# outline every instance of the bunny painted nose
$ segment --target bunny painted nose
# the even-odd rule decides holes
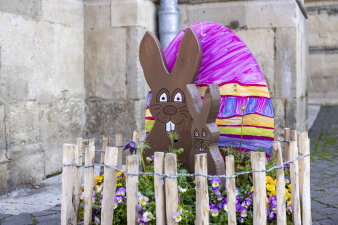
[[[163,112],[168,115],[172,115],[176,114],[177,110],[177,108],[171,105],[168,105],[163,108]]]

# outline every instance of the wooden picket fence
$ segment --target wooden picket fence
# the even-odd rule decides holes
[[[88,144],[84,148],[84,166],[82,160],[82,139],[78,138],[77,145],[64,144],[63,151],[62,194],[61,219],[61,225],[78,224],[77,217],[80,202],[79,197],[82,167],[84,167],[84,225],[92,224],[92,204],[94,169],[94,160],[95,152],[94,139],[89,139]],[[170,225],[177,224],[171,216],[178,208],[178,200],[177,165],[176,154],[170,153],[156,152],[154,156],[154,178],[156,206],[156,225]],[[290,170],[293,218],[293,225],[308,225],[312,223],[311,214],[310,175],[310,157],[305,157],[290,163]],[[117,170],[112,167],[122,168],[122,147],[116,147],[108,147],[109,137],[105,135],[103,139],[103,145],[100,164],[108,165],[100,172],[104,172],[104,191],[101,214],[101,224],[112,225],[114,211],[113,206],[117,180],[116,176]],[[266,158],[264,152],[251,152],[252,169],[257,171],[253,173],[254,194],[253,199],[253,225],[265,225],[267,220],[266,205],[266,172],[256,172],[266,170]],[[209,224],[209,203],[207,169],[207,158],[206,154],[195,155],[195,173],[204,175],[196,175],[196,224]],[[300,133],[297,144],[297,134],[296,130],[285,129],[284,154],[282,152],[280,142],[276,141],[273,144],[273,153],[276,158],[276,166],[283,165],[282,154],[286,160],[295,159],[300,156],[309,154],[310,149],[309,140],[306,132]],[[137,225],[138,181],[139,165],[138,156],[134,155],[126,157],[126,165],[127,225]],[[286,210],[284,169],[281,167],[276,169],[277,183],[276,187],[277,201],[277,225],[286,225]],[[226,184],[228,211],[228,224],[236,225],[236,201],[235,178],[226,178]],[[226,176],[234,176],[234,156],[226,156]],[[118,146],[122,145],[122,135],[117,135],[116,142]],[[164,174],[172,176],[161,178],[159,174]],[[133,140],[138,134],[135,131]]]

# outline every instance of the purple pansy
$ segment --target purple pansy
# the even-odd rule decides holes
[[[216,178],[212,178],[211,181],[212,187],[215,188],[219,187],[220,183],[221,183],[221,179],[217,177]]]
[[[212,188],[213,192],[214,190],[215,195],[220,195],[221,193],[219,189],[217,188]]]
[[[103,198],[103,194],[101,195],[100,204],[102,204]]]
[[[115,196],[116,194],[116,196],[119,195],[124,196],[126,192],[126,189],[124,187],[120,187],[116,192]]]
[[[138,211],[141,211],[142,210],[142,206],[141,203],[138,203],[137,208]]]
[[[136,154],[137,148],[137,144],[135,143],[137,142],[132,141],[128,142],[125,146],[123,150],[129,150],[129,151],[131,155]]]
[[[236,211],[239,211],[242,206],[241,205],[241,204],[239,196],[236,196]]]
[[[271,204],[276,205],[277,204],[277,200],[275,196],[270,196],[268,200],[270,203]]]
[[[100,224],[100,220],[96,215],[94,219],[94,224],[96,225]]]
[[[217,194],[216,196],[218,201],[222,201],[223,200],[223,196],[221,194]]]
[[[186,188],[182,188],[182,187],[178,185],[178,188],[179,192],[184,193],[188,190]]]
[[[143,213],[142,217],[142,221],[147,222],[151,221],[153,216],[152,217],[152,213],[148,211],[147,211]]]
[[[183,213],[181,211],[177,211],[173,213],[172,216],[172,217],[175,221],[176,222],[180,222],[182,219],[181,214]]]
[[[227,203],[224,203],[223,208],[226,212],[228,212],[228,208]]]
[[[224,208],[223,207],[224,204],[220,202],[218,204],[217,202],[217,206],[220,208]]]
[[[123,198],[123,196],[121,195],[116,195],[115,199],[116,199],[118,203],[122,202]]]
[[[277,200],[275,196],[271,196],[271,198],[270,196],[268,200],[269,202],[271,207],[271,211],[277,211]]]
[[[292,213],[292,209],[291,205],[288,205],[287,208],[288,209],[290,213]]]
[[[270,210],[269,206],[266,206],[266,211],[268,216],[270,214]]]
[[[118,202],[116,198],[114,200],[114,206],[113,204],[114,209],[116,209],[119,203]]]
[[[252,199],[249,197],[248,197],[245,199],[245,203],[247,207],[251,205],[252,203]]]
[[[242,207],[239,209],[240,217],[241,218],[247,217],[247,211],[246,207]]]
[[[214,217],[218,216],[219,212],[219,208],[217,206],[214,206],[210,207],[210,214]]]
[[[269,217],[268,217],[270,221],[274,220],[276,216],[276,213],[272,212],[270,212],[269,215]]]

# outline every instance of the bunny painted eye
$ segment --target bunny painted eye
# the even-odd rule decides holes
[[[182,102],[182,97],[181,93],[176,93],[175,97],[174,98],[174,102]]]
[[[207,134],[205,130],[203,128],[202,131],[202,136],[205,137],[207,136]]]
[[[177,88],[173,93],[171,99],[172,102],[180,102],[184,103],[186,102],[184,93],[183,92],[181,89]]]
[[[170,101],[170,97],[169,92],[167,89],[163,88],[157,92],[156,99],[157,102],[166,102]]]
[[[199,136],[199,134],[197,130],[194,131],[194,136],[197,137]]]
[[[166,93],[162,93],[160,96],[160,102],[167,102],[168,101],[167,96],[167,94]]]

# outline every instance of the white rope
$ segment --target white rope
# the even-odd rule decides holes
[[[103,166],[109,168],[111,168],[127,176],[153,175],[151,176],[157,175],[162,179],[166,178],[170,178],[175,179],[179,177],[189,177],[200,176],[210,178],[235,178],[242,175],[258,172],[269,172],[275,169],[280,169],[284,167],[284,166],[299,160],[305,157],[310,156],[310,154],[304,154],[294,159],[285,162],[280,166],[274,166],[265,170],[253,170],[235,173],[235,175],[230,176],[224,175],[210,175],[197,173],[189,174],[183,174],[171,175],[163,174],[155,172],[144,172],[132,173],[128,173],[120,169],[115,166],[103,164],[99,164],[95,163],[90,165],[81,165],[74,163],[63,164],[64,168],[66,166],[71,166],[87,168],[97,166]]]

